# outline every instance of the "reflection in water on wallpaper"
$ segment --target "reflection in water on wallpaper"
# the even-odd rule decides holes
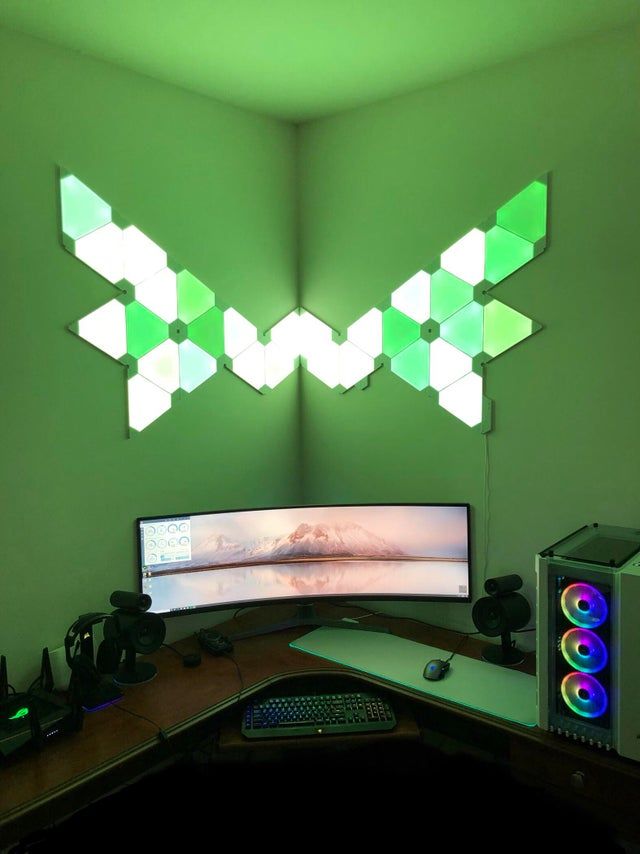
[[[198,572],[161,575],[153,578],[151,590],[154,610],[166,611],[178,608],[206,606],[211,603],[231,603],[249,599],[279,599],[318,595],[357,595],[365,592],[377,595],[410,595],[453,596],[455,590],[461,598],[467,595],[468,561],[450,560],[322,560],[213,569]]]

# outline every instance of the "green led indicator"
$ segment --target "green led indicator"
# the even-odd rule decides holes
[[[16,711],[13,715],[9,717],[9,720],[14,720],[22,718],[28,715],[29,711],[27,707],[22,707]]]

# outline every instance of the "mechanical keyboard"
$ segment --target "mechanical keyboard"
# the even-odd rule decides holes
[[[272,697],[250,702],[244,711],[241,733],[248,738],[275,738],[293,736],[323,735],[382,731],[394,729],[396,722],[395,714],[387,701],[381,697],[370,693],[353,692],[349,693],[310,694],[302,696],[290,696]]]

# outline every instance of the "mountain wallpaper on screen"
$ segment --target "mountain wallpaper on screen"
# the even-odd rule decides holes
[[[385,540],[354,522],[309,524],[302,522],[291,532],[278,536],[260,538],[246,545],[231,540],[221,534],[215,534],[193,547],[191,565],[222,565],[244,563],[268,563],[309,558],[366,557],[371,558],[394,557],[405,557],[405,552],[396,545]]]
[[[144,587],[159,614],[185,609],[322,596],[372,595],[387,596],[424,596],[463,599],[468,596],[469,571],[468,554],[468,509],[466,505],[348,505],[266,509],[195,514],[183,520],[190,524],[191,560],[169,561],[145,569]]]

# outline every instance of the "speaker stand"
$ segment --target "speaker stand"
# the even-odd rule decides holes
[[[136,660],[136,653],[132,646],[126,649],[124,662],[113,677],[116,684],[123,685],[140,684],[149,681],[155,677],[157,673],[157,667],[153,664],[149,662],[141,662]]]
[[[495,665],[511,667],[523,663],[525,659],[524,653],[513,645],[510,632],[506,632],[501,635],[501,646],[493,644],[487,645],[482,651],[482,659]]]

